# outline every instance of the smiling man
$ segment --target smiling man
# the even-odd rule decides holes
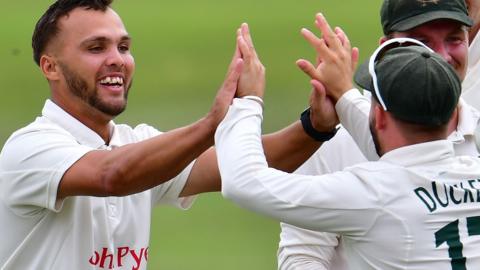
[[[213,105],[205,117],[188,126],[162,133],[150,126],[142,124],[134,128],[113,123],[113,119],[125,110],[135,68],[134,58],[130,52],[131,39],[120,17],[110,6],[112,0],[59,0],[52,4],[36,25],[32,41],[34,57],[49,85],[51,96],[45,103],[41,116],[32,123],[14,133],[7,141],[0,156],[0,269],[146,269],[149,256],[150,225],[152,208],[159,204],[168,204],[184,209],[189,207],[195,194],[220,190],[220,177],[213,148],[213,136],[218,124],[223,118],[235,94],[240,95],[238,88],[251,89],[251,82],[263,81],[264,68],[254,55],[247,25],[242,25],[237,34],[237,47],[224,83],[218,92]],[[297,122],[283,130],[265,137],[266,148],[271,149],[270,163],[290,172],[307,159],[321,145],[304,132],[301,123]]]

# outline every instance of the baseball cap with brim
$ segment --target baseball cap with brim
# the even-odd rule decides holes
[[[450,119],[457,105],[461,90],[461,83],[454,69],[442,57],[420,42],[409,38],[391,39],[381,45],[370,58],[367,65],[363,65],[359,68],[360,72],[369,74],[369,79],[362,82],[366,89],[370,89],[373,97],[377,100],[384,110],[389,112],[397,119],[410,123],[431,126],[445,125]]]
[[[386,35],[392,32],[399,31],[399,32],[406,31],[433,20],[444,19],[448,19],[456,21],[464,25],[469,26],[473,25],[472,19],[468,17],[468,11],[464,0],[384,0],[381,10],[381,21],[384,34]]]
[[[378,47],[372,55],[372,56],[359,65],[354,75],[354,82],[363,89],[369,91],[374,91],[374,87],[371,75],[369,71],[369,63],[372,57],[377,58],[379,53],[383,53],[392,48],[397,47],[403,47],[416,45],[417,46],[422,46],[429,49],[426,45],[419,41],[415,39],[404,37],[399,38],[395,38],[387,40]]]

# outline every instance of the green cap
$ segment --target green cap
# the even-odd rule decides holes
[[[383,51],[383,55],[374,55],[372,70],[368,70],[368,64],[360,67],[362,73],[370,73],[369,79],[363,82],[365,89],[370,89],[374,97],[383,105],[385,110],[390,112],[396,118],[405,122],[430,126],[439,126],[448,123],[457,105],[461,91],[461,83],[454,69],[443,58],[426,47],[413,45],[406,47],[397,47]]]
[[[384,0],[381,10],[381,21],[384,34],[386,35],[392,32],[400,31],[400,32],[409,30],[427,22],[439,19],[449,19],[457,21],[467,26],[472,26],[473,22],[468,16],[468,12],[466,4],[464,0]]]

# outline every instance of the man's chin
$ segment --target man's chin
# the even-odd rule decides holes
[[[90,105],[95,108],[99,111],[103,113],[112,117],[112,118],[117,116],[121,114],[121,113],[125,111],[127,105],[127,101],[125,100],[112,102],[108,102],[96,100],[90,103]]]

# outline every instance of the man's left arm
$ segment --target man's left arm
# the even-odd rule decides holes
[[[282,130],[266,135],[262,136],[262,143],[269,166],[287,172],[292,172],[307,160],[320,146],[321,142],[315,140],[306,134],[300,121],[296,121]],[[237,31],[237,45],[244,61],[242,73],[240,78],[237,92],[237,96],[257,96],[262,97],[265,85],[265,70],[255,50],[247,25],[243,24]],[[221,187],[221,182],[215,150],[210,148],[198,157],[194,164],[185,187],[179,196],[187,196],[205,192],[220,191]]]
[[[351,233],[352,228],[361,228],[372,225],[360,220],[374,220],[377,213],[373,210],[375,201],[364,195],[372,187],[366,185],[350,172],[338,172],[334,174],[319,176],[314,176],[290,174],[269,168],[263,152],[260,133],[261,133],[262,110],[260,106],[251,100],[243,99],[235,99],[226,117],[217,130],[215,136],[216,148],[222,181],[222,192],[223,196],[248,209],[293,225],[311,230],[326,231],[337,233]],[[351,198],[348,202],[344,202],[343,197]]]

